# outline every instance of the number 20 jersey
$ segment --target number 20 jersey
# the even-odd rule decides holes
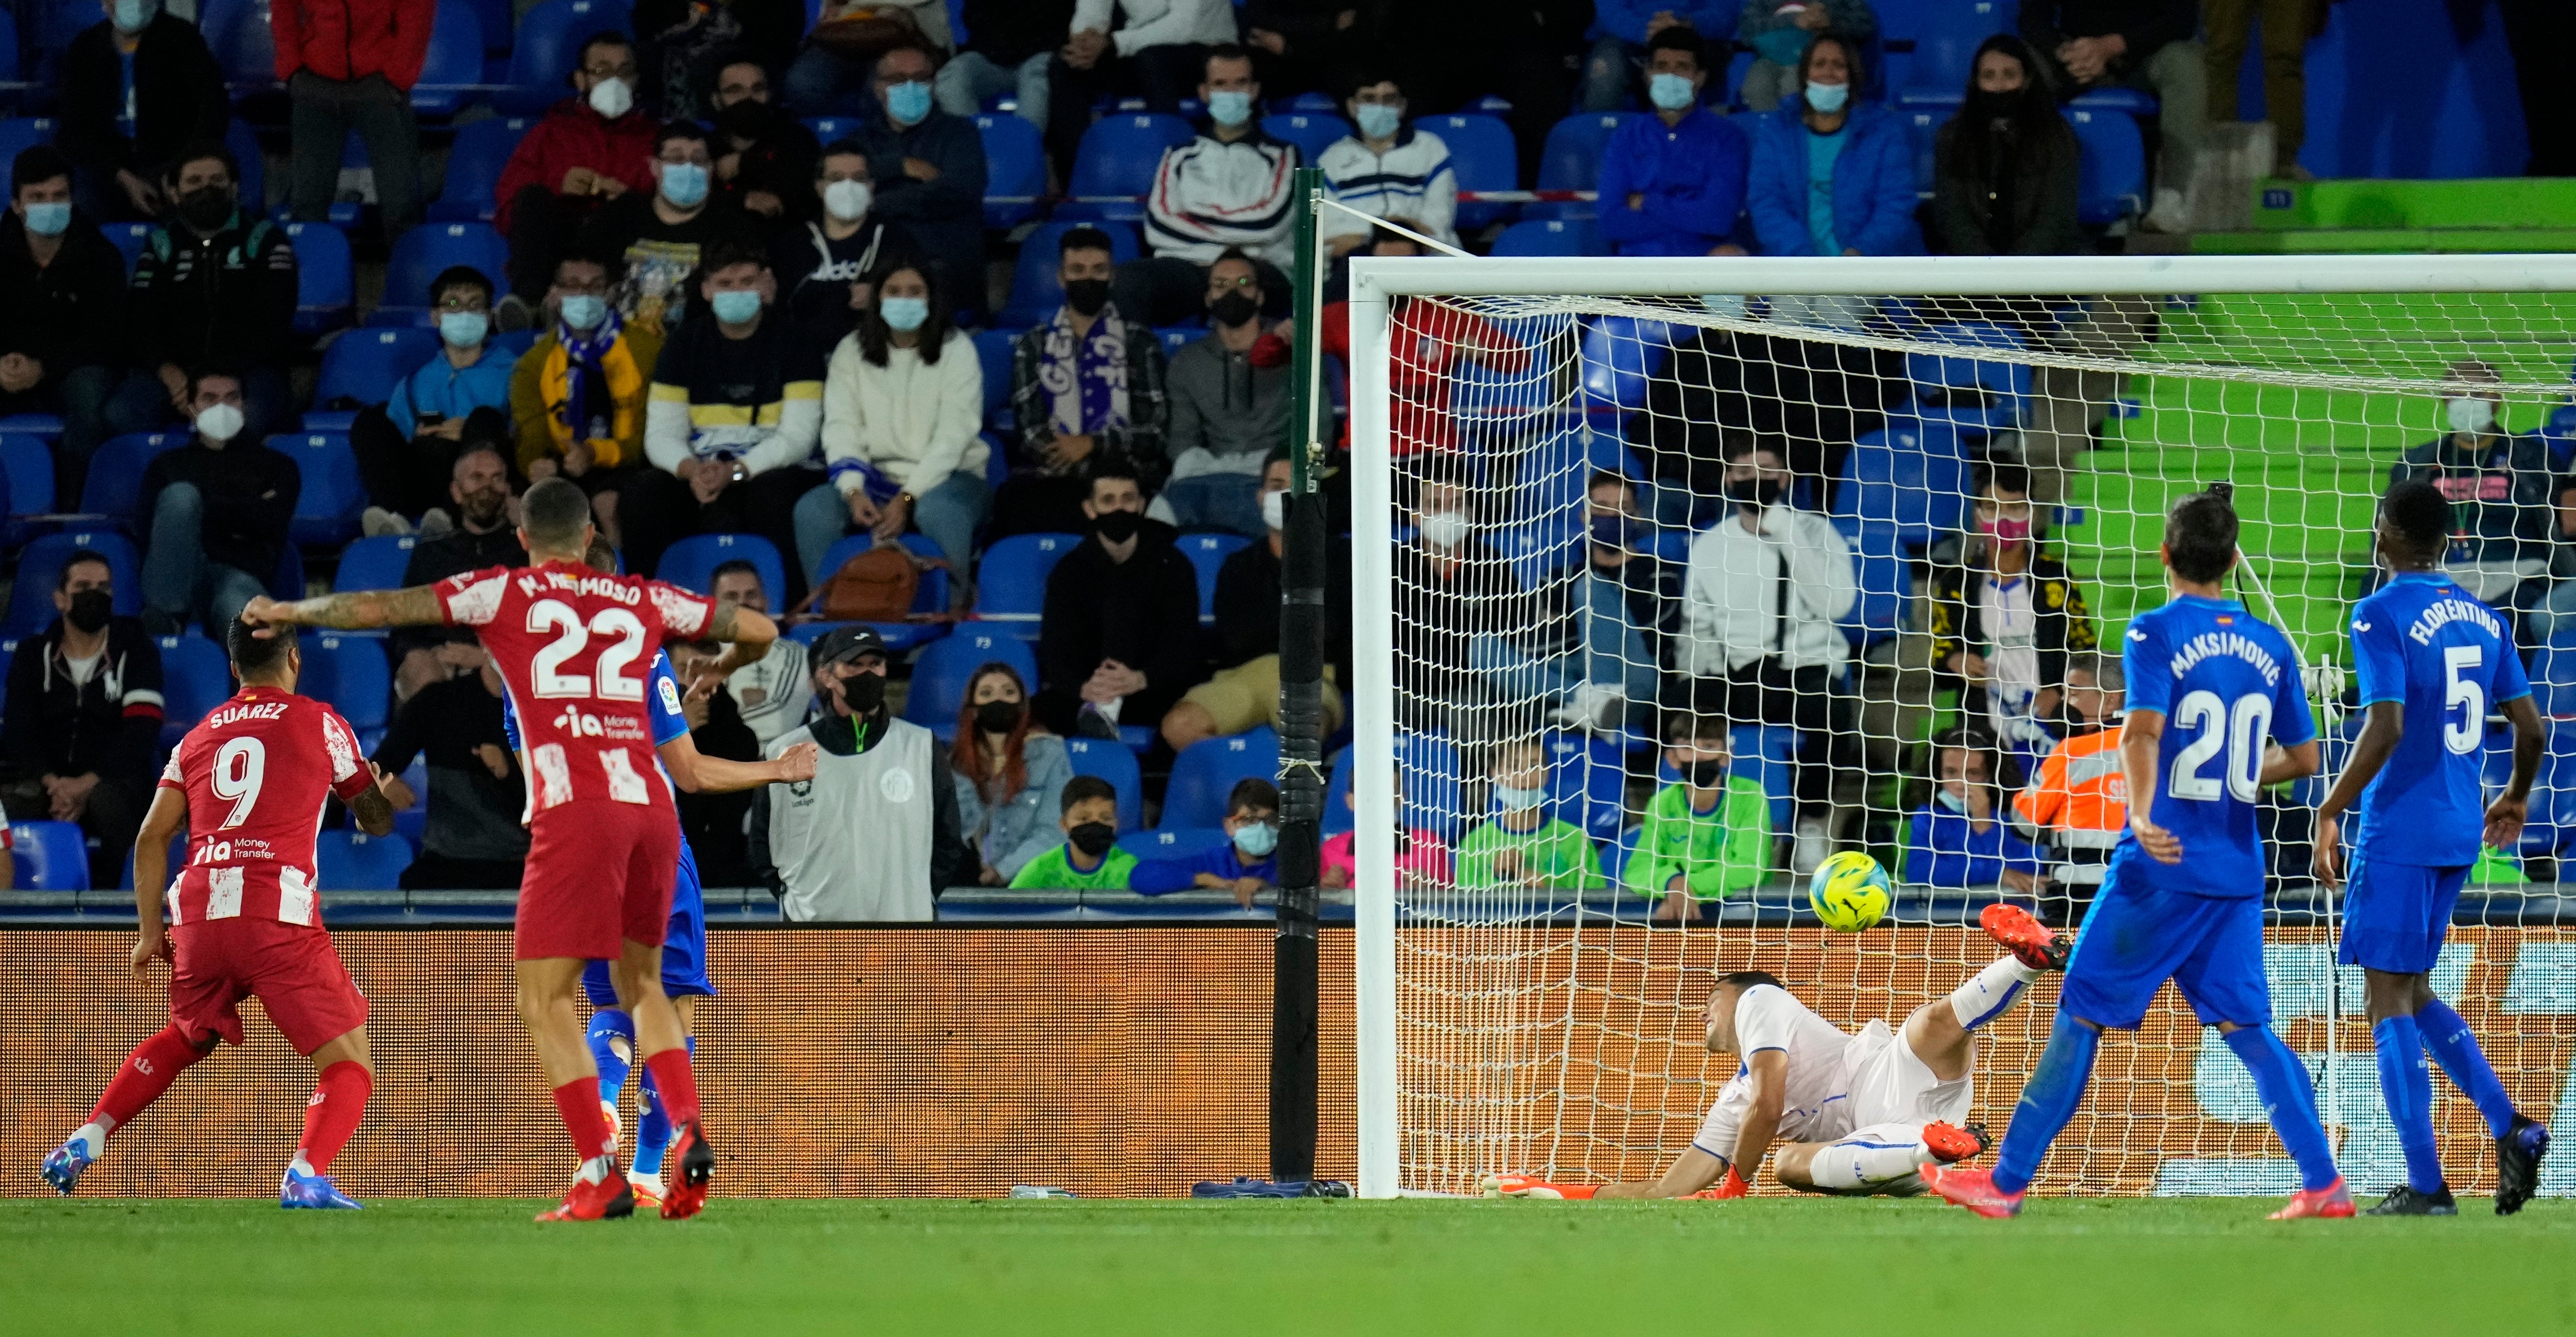
[[[2148,814],[2182,843],[2182,860],[2177,866],[2158,863],[2125,833],[2114,856],[2113,876],[2122,884],[2221,898],[2258,897],[2264,890],[2266,872],[2257,825],[2258,782],[2267,740],[2293,747],[2315,738],[2315,728],[2291,647],[2282,632],[2254,617],[2238,602],[2185,595],[2133,618],[2123,645],[2130,717],[2152,710],[2165,716]]]
[[[317,924],[316,840],[327,799],[335,794],[347,802],[374,783],[349,725],[327,704],[270,686],[245,687],[190,730],[170,757],[158,784],[181,791],[187,803],[188,856],[165,894],[168,919],[175,925],[241,916],[302,925]]]
[[[646,698],[657,653],[666,637],[692,639],[703,635],[715,610],[711,600],[658,581],[602,574],[574,564],[551,563],[527,568],[494,568],[457,575],[435,586],[448,623],[474,628],[502,675],[523,733],[522,754],[532,816],[577,799],[673,808],[668,787],[655,767],[654,743]]]
[[[2350,625],[2362,707],[2388,701],[2403,705],[2403,732],[2394,752],[2363,795],[2356,847],[2372,861],[2447,868],[2471,866],[2477,859],[2483,824],[2481,773],[2488,711],[2502,703],[2530,695],[2530,684],[2501,617],[2440,572],[2401,573],[2357,606]]]

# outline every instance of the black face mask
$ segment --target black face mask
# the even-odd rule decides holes
[[[1077,279],[1063,285],[1067,304],[1076,313],[1086,318],[1096,316],[1108,304],[1110,288],[1109,281],[1102,279]]]
[[[1142,519],[1137,512],[1123,510],[1101,512],[1092,522],[1093,531],[1103,542],[1122,544],[1135,537]]]
[[[1112,848],[1116,838],[1115,829],[1107,824],[1094,822],[1076,825],[1068,833],[1069,844],[1086,857],[1096,859],[1101,857]]]
[[[861,672],[839,681],[837,690],[848,713],[853,716],[868,716],[876,712],[882,704],[886,678],[882,674]]]
[[[1023,715],[1024,707],[1020,702],[995,700],[983,703],[976,708],[976,725],[979,730],[988,733],[1007,733],[1018,725]]]
[[[234,206],[230,192],[226,188],[208,186],[199,188],[178,198],[176,207],[180,217],[198,232],[211,232],[221,227],[231,216]]]
[[[1714,788],[1724,781],[1726,774],[1726,762],[1704,759],[1693,762],[1682,770],[1691,785],[1701,788]]]
[[[1725,495],[1738,505],[1766,510],[1778,501],[1784,490],[1784,485],[1775,481],[1753,479],[1729,480],[1725,486]]]
[[[100,589],[86,589],[71,595],[69,611],[64,616],[70,626],[84,633],[96,633],[108,625],[112,611],[112,595],[108,591]]]
[[[715,118],[720,131],[734,139],[756,141],[768,133],[775,123],[776,109],[765,103],[750,98],[722,109]]]
[[[1227,326],[1239,326],[1254,318],[1259,313],[1259,304],[1256,299],[1240,291],[1228,293],[1210,305],[1210,317],[1214,323]]]
[[[2000,93],[1977,89],[1969,92],[1963,112],[1963,119],[1972,125],[1980,122],[2009,119],[2019,111],[2024,95],[2023,91]]]

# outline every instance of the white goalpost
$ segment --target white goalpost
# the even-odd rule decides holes
[[[2576,717],[2576,629],[2576,531],[2559,526],[2562,490],[2576,519],[2576,256],[1355,259],[1349,268],[1349,410],[1354,674],[1355,962],[1359,1193],[1464,1194],[1492,1170],[1583,1182],[1647,1179],[1680,1150],[1737,1059],[1705,1054],[1700,1015],[1711,970],[1765,969],[1846,1030],[1940,997],[1997,953],[1975,926],[1982,906],[2006,899],[2073,927],[2113,839],[2092,742],[2111,728],[2124,624],[2167,597],[2155,547],[2170,503],[2215,481],[2233,485],[2245,562],[2229,588],[2293,640],[2325,743],[2327,773],[2265,794],[2267,959],[2278,1031],[2308,1061],[2344,1173],[2365,1192],[2402,1179],[2402,1160],[2379,1095],[2358,970],[2335,966],[2336,897],[2307,874],[2313,814],[2359,727],[2347,678],[2349,607],[2376,584],[2368,526],[2392,477],[2429,477],[2454,500],[2453,576],[2511,616],[2552,738],[2519,848],[2490,852],[2472,877],[2432,984],[2468,1018],[2520,1108],[2547,1123],[2576,1117],[2576,902],[2558,896],[2559,861],[2576,856]],[[2057,1144],[2037,1190],[2073,1194],[2277,1194],[2295,1178],[2245,1073],[2168,989],[2138,1033],[2106,1043],[2087,1105]],[[1980,1037],[1975,1114],[2000,1136],[2055,1010],[2054,979]],[[1804,872],[1829,849],[1871,853],[1896,885],[1887,921],[1856,935],[1827,932],[1807,908]],[[2485,1129],[2464,1097],[2437,1080],[2436,1120],[2455,1185],[2485,1193],[2495,1171]],[[2511,734],[2486,721],[2490,793],[2507,774]],[[2576,1158],[2559,1158],[2541,1191],[2576,1194]]]

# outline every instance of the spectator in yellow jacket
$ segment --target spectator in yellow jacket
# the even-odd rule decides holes
[[[616,276],[610,263],[597,256],[575,252],[558,262],[545,304],[545,331],[514,367],[510,393],[518,469],[530,480],[563,475],[588,493],[604,536],[617,541],[617,490],[642,459],[647,387],[663,342],[658,331],[623,325],[608,297]]]

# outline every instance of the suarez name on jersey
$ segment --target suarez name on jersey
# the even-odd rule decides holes
[[[2395,750],[2363,795],[2356,848],[2371,860],[2429,867],[2462,867],[2476,863],[2483,827],[2482,766],[2487,717],[2492,708],[2532,693],[2526,674],[2500,616],[2440,572],[2403,572],[2357,606],[2350,627],[2363,708],[2386,701],[2402,704],[2404,728]]]
[[[534,814],[580,799],[671,807],[670,789],[653,766],[654,738],[646,707],[647,682],[664,637],[694,638],[704,633],[715,611],[711,600],[658,581],[601,574],[575,564],[552,563],[530,568],[492,568],[451,577],[435,586],[447,622],[475,628],[503,678],[524,734],[521,751]]]
[[[316,838],[328,797],[350,801],[374,782],[350,727],[329,705],[276,688],[246,687],[192,729],[173,752],[158,783],[182,791],[188,810],[189,851],[186,863],[165,894],[172,924],[246,916],[303,925],[316,924]]]
[[[2154,711],[2164,716],[2149,816],[2183,845],[2179,865],[2160,864],[2139,847],[2133,834],[2124,834],[2114,856],[2113,877],[2161,890],[2228,898],[2259,897],[2265,885],[2265,869],[2257,823],[2261,773],[2268,740],[2291,748],[2315,738],[2315,728],[2294,657],[2285,636],[2232,601],[2179,595],[2164,606],[2133,618],[2124,648],[2129,712]]]

